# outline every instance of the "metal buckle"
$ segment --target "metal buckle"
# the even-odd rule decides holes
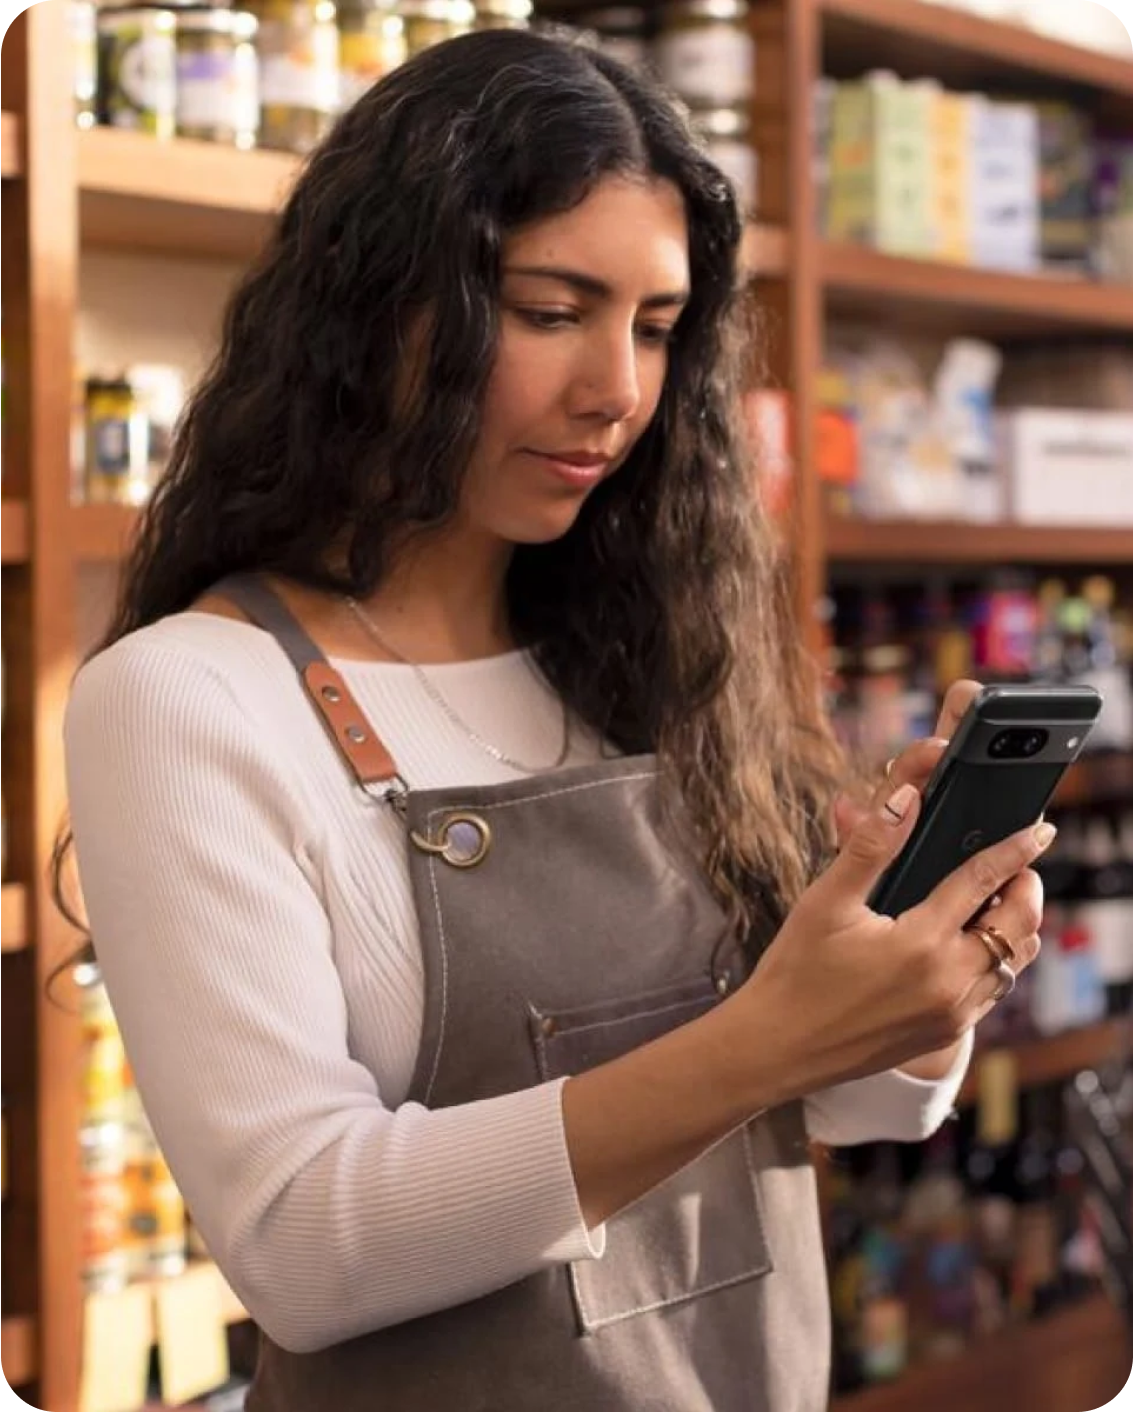
[[[385,781],[364,783],[359,787],[372,801],[388,805],[403,819],[406,814],[406,805],[409,789],[406,781],[398,772]]]
[[[467,811],[457,811],[448,815],[442,820],[433,838],[427,837],[412,829],[409,836],[412,843],[421,851],[441,858],[451,866],[462,869],[477,867],[484,859],[490,850],[492,842],[492,831],[487,821],[478,815]],[[469,829],[476,835],[474,841],[468,838]],[[457,830],[464,831],[463,839],[456,834]]]

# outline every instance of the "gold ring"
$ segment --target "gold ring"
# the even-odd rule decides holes
[[[893,768],[898,757],[890,757],[886,762],[884,768],[885,777],[890,784],[895,783],[893,772]]]
[[[977,937],[988,952],[992,963],[990,969],[994,971],[1000,983],[993,997],[993,1002],[997,1003],[1011,993],[1016,983],[1016,973],[1008,962],[1008,958],[1015,959],[1009,943],[997,929],[973,923],[965,927],[965,931]]]

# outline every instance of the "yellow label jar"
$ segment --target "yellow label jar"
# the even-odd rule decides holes
[[[403,17],[394,10],[392,0],[339,0],[337,18],[339,37],[340,109],[350,107],[367,89],[405,61],[408,54]]]
[[[240,11],[194,7],[176,12],[177,85],[176,102],[176,129],[179,136],[229,143],[243,149],[254,147],[259,123],[259,76],[254,42],[258,26],[254,15]]]
[[[255,0],[248,6],[259,22],[257,48],[260,64],[260,143],[265,147],[305,154],[311,151],[330,128],[339,105],[338,33],[334,0]]]
[[[746,0],[674,0],[661,11],[661,28],[655,47],[657,65],[662,81],[692,108],[715,108],[736,106],[749,100],[754,92],[755,43],[749,27],[749,13]]]
[[[475,22],[476,12],[471,0],[399,0],[397,8],[404,21],[407,49],[410,57],[438,43],[471,31]]]
[[[161,138],[173,136],[175,117],[175,16],[171,10],[137,6],[106,8],[97,12],[98,77],[97,82],[97,110],[100,123],[139,131]]]

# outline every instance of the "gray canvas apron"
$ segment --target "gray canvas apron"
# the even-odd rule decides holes
[[[423,1034],[408,1100],[434,1108],[489,1098],[604,1063],[704,1013],[745,976],[745,963],[698,869],[671,839],[661,816],[654,756],[626,758],[491,786],[409,791],[343,681],[265,584],[245,576],[217,585],[251,620],[274,635],[291,659],[358,785],[403,814],[427,980]],[[732,1412],[816,1412],[828,1404],[828,1301],[815,1183],[799,1103],[761,1115],[608,1222],[605,1256],[544,1270],[477,1299],[310,1354],[292,1354],[264,1339],[248,1412]]]

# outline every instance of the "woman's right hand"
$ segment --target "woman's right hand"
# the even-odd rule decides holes
[[[872,889],[908,839],[919,813],[920,797],[913,785],[905,785],[855,826],[835,860],[803,894],[735,1002],[756,1009],[759,1035],[774,1042],[777,1068],[792,1075],[798,1096],[896,1066],[955,1042],[993,1006],[998,980],[982,941],[962,929],[995,893],[999,898],[994,923],[1013,945],[1017,973],[1036,958],[1043,889],[1030,864],[1051,844],[1054,828],[1040,823],[978,853],[942,881],[924,902],[895,919],[873,912],[866,903]]]

